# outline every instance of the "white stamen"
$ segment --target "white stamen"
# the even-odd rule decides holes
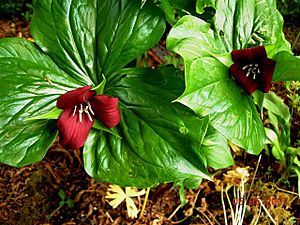
[[[82,116],[83,110],[83,106],[84,105],[80,104],[79,117],[79,121],[82,122]]]
[[[87,105],[84,110],[84,111],[88,116],[91,122],[92,120],[93,122],[93,120],[88,110],[89,110],[89,108]]]
[[[255,73],[253,73],[253,79],[255,80],[257,74]]]
[[[250,74],[255,81],[257,75],[260,74],[259,64],[255,63],[257,64],[249,64],[243,67],[242,69],[246,72],[247,72],[246,75],[246,77],[250,76]]]
[[[73,117],[74,117],[77,109],[77,106],[75,106],[74,109],[72,116]]]
[[[250,65],[247,65],[242,68],[243,70],[247,69]]]
[[[96,115],[95,114],[92,109],[91,105],[88,101],[87,104],[88,108],[92,115]]]

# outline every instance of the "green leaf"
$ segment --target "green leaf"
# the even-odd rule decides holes
[[[282,99],[273,92],[269,92],[268,94],[265,94],[265,99],[263,105],[268,111],[268,118],[270,122],[273,126],[275,131],[276,131],[279,141],[280,144],[285,146],[289,146],[290,144],[290,123],[291,117],[288,106],[285,105]]]
[[[157,4],[158,3],[159,7],[164,11],[167,21],[173,26],[178,20],[180,18],[183,16],[188,14],[195,15],[197,14],[195,4],[196,6],[196,0],[155,0],[153,1]]]
[[[265,97],[265,93],[262,92],[258,90],[256,90],[252,95],[254,99],[254,100],[258,107],[262,118],[263,120],[263,106]]]
[[[216,9],[216,5],[217,1],[215,0],[197,0],[196,7],[196,9],[197,13],[201,14],[205,12],[204,9],[207,7],[214,7],[212,8]]]
[[[46,114],[39,115],[25,119],[25,121],[35,120],[39,120],[44,119],[42,120],[49,119],[58,119],[60,116],[63,110],[61,109],[59,109],[55,107],[55,109],[54,107],[51,111],[44,113]]]
[[[272,154],[280,163],[284,168],[286,164],[286,163],[284,151],[281,148],[279,140],[277,134],[272,130],[268,128],[265,128],[267,136],[267,144],[271,144],[272,146]]]
[[[226,48],[222,44],[219,37],[215,36],[214,31],[211,29],[209,24],[202,20],[192,16],[185,16],[178,21],[171,31],[167,39],[167,48],[175,52],[180,54],[186,61],[191,61],[200,57],[205,56],[213,56],[217,54],[219,55],[225,53],[226,53]]]
[[[233,159],[229,148],[227,139],[221,134],[216,131],[215,129],[210,126],[204,139],[201,149],[206,158],[208,167],[212,167],[214,169],[221,169],[226,168],[233,165],[234,164],[234,160]]]
[[[169,0],[173,7],[177,9],[181,9],[187,11],[191,13],[194,11],[195,11],[196,0],[183,0],[185,1],[179,0]]]
[[[65,200],[66,198],[66,194],[64,190],[62,189],[60,189],[58,194],[61,199],[61,200]]]
[[[174,27],[171,31],[167,43],[170,49],[178,52],[177,48],[180,48],[182,57],[188,51],[189,57],[204,56],[211,52],[217,54],[229,53],[233,50],[260,45],[270,45],[274,44],[272,54],[282,51],[291,51],[290,45],[285,39],[282,30],[283,21],[281,15],[276,9],[275,0],[263,0],[249,1],[245,0],[239,1],[232,0],[226,1],[215,1],[211,0],[200,3],[203,5],[216,5],[216,11],[213,26],[196,17],[190,16],[183,17]],[[203,6],[197,9],[203,11]],[[214,28],[213,31],[210,27]]]
[[[300,168],[300,162],[297,157],[298,156],[294,156],[292,162]]]
[[[248,153],[257,154],[261,151],[265,139],[265,135],[263,125],[256,110],[252,97],[245,94],[238,85],[235,84],[228,74],[228,68],[224,66],[221,62],[214,58],[210,57],[202,57],[201,59],[195,60],[191,63],[190,68],[185,69],[190,72],[187,74],[186,83],[186,91],[176,100],[192,109],[200,116],[210,116],[210,123],[215,129],[232,142],[237,145],[244,148]]]
[[[181,204],[181,207],[184,207],[188,202],[186,198],[184,197],[186,196],[185,193],[185,186],[183,185],[181,185],[179,191],[180,200]]]
[[[300,148],[295,148],[290,146],[288,147],[287,148],[287,154],[292,155],[296,155],[300,156]]]
[[[103,73],[108,81],[111,75],[151,47],[159,40],[163,33],[165,28],[165,23],[162,12],[149,0],[142,6],[141,1],[123,0],[98,0],[94,1],[86,0],[82,1],[74,0],[33,0],[34,14],[31,24],[31,32],[38,45],[63,69],[74,78],[89,85],[92,84],[96,85],[101,83]]]
[[[215,1],[215,5],[216,11],[214,23],[215,31],[219,36],[227,50],[229,52],[235,49],[240,49],[260,45],[270,45],[276,43],[277,45],[277,52],[285,50],[287,51],[291,51],[289,44],[284,37],[283,30],[283,20],[281,15],[276,8],[276,0],[256,0],[252,1],[246,0],[242,0],[238,1],[234,0],[229,0],[227,1]]]
[[[275,55],[274,60],[276,61],[276,65],[275,70],[273,76],[273,81],[285,81],[300,80],[300,59],[285,51],[282,51]]]
[[[25,166],[39,161],[43,159],[47,151],[55,140],[57,135],[56,122],[54,121],[30,121],[25,122],[12,119],[11,122],[0,129],[1,142],[0,147],[0,162],[7,164],[12,166],[19,167]]]
[[[172,25],[176,24],[175,23],[175,11],[170,3],[170,1],[168,0],[160,0],[158,6],[164,11],[167,21]],[[156,2],[155,0],[154,2]]]
[[[178,103],[171,103],[171,100],[177,97],[183,90],[182,74],[177,72],[172,68],[164,68],[160,71],[156,71],[148,69],[128,69],[126,73],[127,77],[114,87],[109,90],[108,94],[119,97],[121,116],[121,121],[117,128],[122,139],[116,137],[102,131],[92,130],[84,146],[84,160],[85,168],[89,175],[101,181],[105,181],[124,186],[148,187],[156,185],[161,182],[168,182],[190,178],[209,178],[205,165],[205,157],[201,151],[201,144],[206,133],[208,122],[208,118],[200,119],[190,110],[186,107]]]
[[[74,201],[71,199],[67,199],[66,203],[69,208],[73,208],[74,206]]]
[[[62,200],[59,202],[59,206],[60,208],[64,206],[66,203],[64,200]]]
[[[288,106],[286,105],[285,104],[282,99],[273,92],[268,92],[270,93],[265,94],[263,105],[268,111],[280,117],[284,120],[286,124],[289,124],[291,119],[291,117]]]
[[[57,134],[55,121],[40,120],[25,121],[26,119],[50,112],[56,106],[56,99],[67,91],[75,88],[81,84],[72,79],[57,67],[49,57],[45,55],[36,47],[34,43],[20,39],[14,38],[12,39],[0,39],[0,77],[1,81],[0,86],[0,96],[1,100],[0,107],[0,140],[0,162],[15,166],[24,166],[38,161],[42,159],[55,139]]]
[[[296,174],[298,178],[298,194],[300,197],[300,168],[297,166],[291,166],[290,169],[294,171]]]
[[[102,75],[102,81],[99,85],[94,88],[91,89],[95,91],[96,91],[97,95],[102,95],[104,91],[106,83],[106,79],[104,75]]]

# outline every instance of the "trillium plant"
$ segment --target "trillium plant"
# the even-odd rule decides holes
[[[91,176],[100,181],[104,181],[123,186],[150,187],[162,182],[176,182],[186,187],[196,187],[203,178],[212,179],[206,168],[211,167],[215,169],[226,168],[234,163],[229,148],[229,143],[239,146],[252,154],[259,154],[267,143],[265,129],[259,115],[265,98],[270,95],[271,81],[281,81],[300,80],[300,59],[291,54],[291,49],[282,32],[283,20],[275,5],[275,0],[233,1],[195,1],[196,14],[182,16],[178,21],[163,7],[158,7],[157,1],[117,0],[78,1],[72,0],[33,0],[34,13],[30,27],[34,42],[18,38],[0,39],[0,68],[1,126],[0,162],[17,167],[25,166],[42,160],[49,148],[57,138],[62,146],[70,150],[78,149],[82,151],[85,170]],[[184,61],[184,72],[170,66],[162,66],[158,69],[134,67],[136,59],[157,43],[165,32],[166,16],[173,26],[167,37],[167,49],[181,55]],[[207,6],[215,10],[213,17],[207,21],[200,19]],[[162,0],[160,6],[165,4]]]

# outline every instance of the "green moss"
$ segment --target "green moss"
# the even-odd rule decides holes
[[[54,195],[57,191],[56,186],[52,183],[50,175],[40,170],[39,171],[33,172],[28,183],[27,193],[29,197],[25,201],[23,206],[21,210],[20,209],[21,214],[16,220],[14,224],[23,225],[29,225],[33,224],[37,222],[47,222],[47,215],[52,211],[51,207]]]

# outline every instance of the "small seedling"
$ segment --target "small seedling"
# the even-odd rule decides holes
[[[62,207],[66,205],[67,207],[72,208],[74,207],[74,203],[72,199],[68,198],[67,197],[65,191],[62,189],[60,189],[58,193],[59,196],[61,200],[60,199],[59,205],[48,217],[50,218],[54,216]]]

